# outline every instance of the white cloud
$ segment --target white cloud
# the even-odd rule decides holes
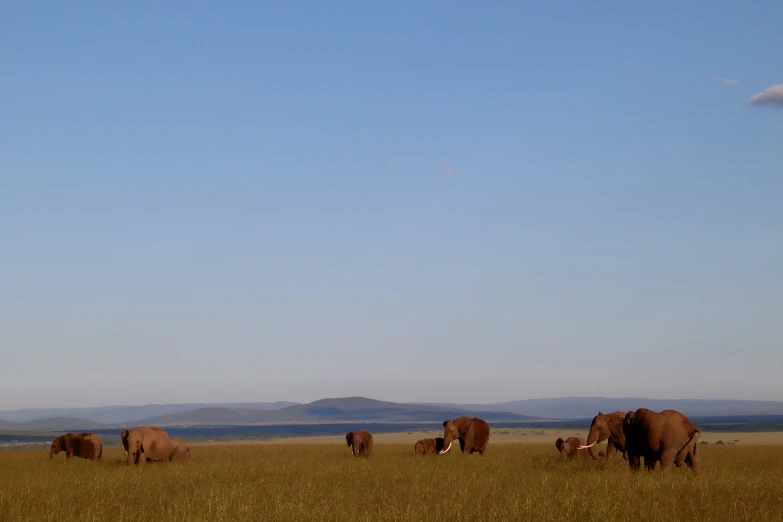
[[[779,107],[783,108],[783,84],[778,84],[767,88],[764,92],[758,93],[750,97],[747,102],[749,105],[766,106]]]
[[[712,77],[709,81],[714,82],[720,83],[724,85],[737,85],[741,82],[739,81],[741,80],[734,78],[733,78]]]

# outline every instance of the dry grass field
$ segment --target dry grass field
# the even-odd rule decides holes
[[[489,520],[672,521],[783,521],[783,446],[703,446],[703,469],[699,475],[681,470],[632,473],[621,459],[605,465],[597,462],[567,462],[559,459],[553,444],[491,444],[485,456],[466,457],[454,451],[445,457],[412,457],[412,444],[384,443],[384,435],[379,436],[371,459],[354,459],[343,444],[194,445],[190,462],[127,467],[122,460],[122,448],[105,448],[104,462],[65,461],[63,455],[49,462],[46,450],[0,451],[0,520],[72,521],[146,521],[325,520],[340,521],[425,520],[430,521]]]

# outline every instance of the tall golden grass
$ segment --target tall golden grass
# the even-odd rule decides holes
[[[346,447],[326,445],[259,445],[193,446],[191,462],[128,467],[123,462],[121,448],[104,448],[104,462],[47,460],[47,450],[0,451],[0,520],[72,521],[313,520],[353,521],[416,520],[439,521],[493,520],[666,521],[783,521],[783,447],[702,446],[702,471],[697,475],[681,469],[666,473],[631,472],[621,459],[610,463],[561,461],[553,445],[491,444],[485,456],[463,456],[456,451],[444,457],[413,457],[411,445],[378,445],[370,459],[353,458]]]

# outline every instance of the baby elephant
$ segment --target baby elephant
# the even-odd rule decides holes
[[[169,462],[173,461],[186,460],[190,458],[190,452],[188,444],[183,440],[179,438],[175,438],[161,437],[156,439],[151,443],[149,448],[144,448],[142,453],[139,456],[139,463],[143,464],[149,461],[162,462]]]
[[[56,438],[51,445],[49,458],[51,459],[57,454],[63,450],[66,454],[66,460],[70,460],[73,456],[93,460],[102,460],[102,442],[99,436],[89,432],[84,433],[66,433]]]
[[[414,447],[414,455],[428,455],[437,454],[443,450],[444,446],[444,437],[438,437],[436,438],[427,438],[419,440]]]
[[[586,446],[586,440],[578,437],[570,437],[564,441],[562,438],[558,438],[555,443],[557,448],[560,453],[561,457],[569,459],[578,458],[590,458],[589,450],[586,448],[578,449],[582,446]],[[599,452],[599,456],[603,456],[603,452]]]

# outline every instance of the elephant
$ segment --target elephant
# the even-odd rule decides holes
[[[70,460],[73,456],[93,460],[102,460],[102,441],[98,435],[88,432],[84,433],[67,433],[58,437],[52,442],[50,450],[49,459],[51,459],[61,451],[65,451],[66,456],[66,460]]]
[[[363,456],[368,457],[371,455],[373,446],[373,435],[367,431],[362,429],[356,432],[350,432],[346,434],[346,440],[348,447],[351,447],[352,454],[355,456]]]
[[[156,426],[148,427],[140,426],[133,430],[124,429],[121,435],[121,439],[126,452],[127,461],[128,465],[138,463],[140,454],[144,452],[145,448],[149,448],[152,443],[158,438],[168,438],[168,433],[161,428]]]
[[[444,437],[438,437],[436,438],[427,438],[419,440],[414,447],[414,455],[435,455],[442,451],[444,446]]]
[[[576,437],[570,437],[566,439],[558,438],[555,443],[561,457],[568,459],[579,458],[590,458],[589,450],[586,446],[586,441],[584,438]],[[599,452],[599,456],[604,456],[604,452]]]
[[[173,461],[186,460],[190,458],[190,450],[188,444],[180,438],[157,437],[151,444],[140,453],[138,462],[143,464],[150,461],[161,462],[169,462]]]
[[[438,453],[443,454],[448,452],[454,440],[458,439],[463,454],[467,455],[477,452],[482,456],[486,450],[490,436],[490,428],[487,422],[477,417],[471,418],[467,416],[461,416],[453,420],[444,421],[444,444],[445,448]]]
[[[628,412],[623,420],[622,428],[625,435],[629,466],[633,470],[640,469],[640,458],[644,457],[645,467],[649,470],[654,470],[657,461],[661,462],[661,470],[665,471],[671,469],[673,465],[679,468],[684,464],[697,473],[700,466],[700,455],[699,444],[700,430],[692,424],[686,416],[676,410],[665,410],[659,413],[645,408],[641,408],[633,412]]]
[[[589,454],[593,459],[598,460],[601,456],[605,456],[606,461],[611,460],[618,451],[623,455],[623,459],[627,461],[627,454],[625,444],[625,436],[622,429],[622,424],[625,417],[626,413],[618,411],[610,414],[604,414],[601,412],[593,419],[586,443],[577,449],[589,449]],[[604,440],[608,440],[607,447],[605,455],[602,455],[593,447]]]

